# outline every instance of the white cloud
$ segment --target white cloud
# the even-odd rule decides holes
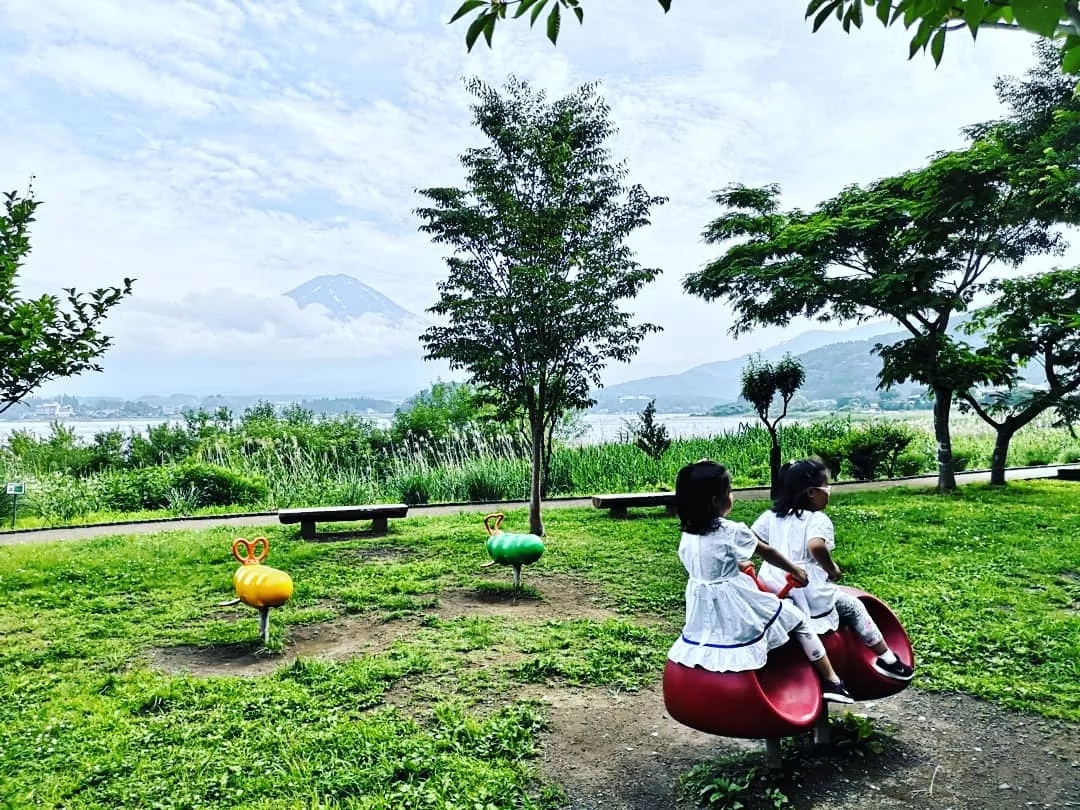
[[[150,345],[173,353],[204,345],[216,352],[293,351],[375,350],[398,339],[369,323],[370,340],[311,314],[282,313],[274,296],[318,274],[352,274],[416,313],[432,305],[443,271],[443,251],[417,232],[415,188],[460,183],[459,153],[479,143],[460,77],[472,73],[497,84],[512,72],[558,95],[585,81],[600,80],[619,130],[612,152],[627,161],[631,180],[672,199],[634,239],[641,260],[666,271],[631,307],[666,329],[648,338],[633,365],[611,369],[610,381],[668,372],[754,350],[791,335],[791,330],[764,331],[732,343],[725,308],[683,296],[680,279],[716,254],[699,236],[716,211],[709,194],[729,182],[780,182],[788,205],[810,205],[844,186],[916,166],[931,152],[960,145],[959,127],[999,114],[992,85],[999,73],[1022,73],[1031,62],[1030,37],[986,31],[973,48],[965,34],[951,38],[941,68],[922,55],[909,62],[904,31],[884,31],[874,22],[847,36],[835,24],[811,35],[798,7],[786,1],[679,4],[669,15],[644,0],[590,0],[584,28],[567,20],[557,49],[521,21],[501,25],[492,51],[482,41],[467,55],[462,24],[445,25],[458,0],[342,0],[307,5],[296,0],[79,0],[8,0],[0,6],[0,85],[10,112],[0,124],[3,187],[20,187],[34,173],[42,206],[24,284],[31,291],[117,283],[122,276],[137,276],[136,299],[116,317],[117,355]]]
[[[28,55],[18,62],[17,68],[21,73],[41,75],[60,85],[88,94],[98,100],[108,94],[154,109],[184,117],[202,117],[213,111],[220,102],[219,94],[168,74],[156,71],[143,60],[131,54],[118,50],[88,45],[48,47]]]
[[[324,359],[360,359],[390,356],[402,352],[419,354],[418,336],[423,326],[418,323],[396,323],[381,315],[369,314],[343,321],[333,320],[327,310],[316,304],[301,309],[291,298],[283,296],[266,297],[244,294],[224,287],[186,295],[178,301],[137,298],[124,303],[110,324],[116,336],[116,357],[202,358],[212,362],[216,357],[243,357],[253,362],[263,360],[292,361],[314,356]]]

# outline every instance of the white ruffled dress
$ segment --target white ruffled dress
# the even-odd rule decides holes
[[[831,519],[822,511],[807,511],[782,517],[766,510],[753,524],[752,531],[795,564],[805,569],[809,582],[805,587],[790,589],[788,596],[810,619],[810,630],[819,635],[838,629],[840,617],[835,607],[838,588],[828,577],[807,548],[809,541],[816,537],[822,538],[828,551],[835,549],[835,531]],[[771,590],[778,592],[786,585],[786,572],[766,563],[758,573],[758,579]]]
[[[684,665],[720,672],[755,670],[764,666],[769,651],[785,644],[789,638],[789,632],[805,619],[795,610],[787,609],[775,595],[760,591],[750,577],[740,571],[739,562],[751,558],[756,549],[757,539],[745,524],[720,519],[707,535],[682,533],[678,554],[689,575],[685,593],[686,617],[682,634],[669,650],[668,659]]]

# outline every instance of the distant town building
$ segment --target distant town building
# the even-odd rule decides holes
[[[45,402],[37,404],[33,412],[33,418],[55,420],[55,419],[68,418],[74,416],[74,411],[72,407],[68,405],[63,405],[58,402]]]

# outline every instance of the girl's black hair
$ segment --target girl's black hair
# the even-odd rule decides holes
[[[778,490],[772,505],[772,512],[781,517],[793,514],[801,517],[802,511],[810,507],[809,496],[809,489],[824,486],[828,483],[828,468],[819,458],[809,458],[783,465],[780,471],[780,478]]]
[[[724,466],[712,461],[703,460],[683,467],[678,474],[676,482],[676,506],[682,530],[694,534],[706,534],[711,530],[718,516],[714,506],[714,498],[720,498],[722,502],[730,495],[732,482],[730,475]]]

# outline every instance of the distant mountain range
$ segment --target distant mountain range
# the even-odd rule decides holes
[[[759,353],[765,361],[773,362],[788,354],[803,364],[807,379],[799,394],[809,400],[835,400],[856,395],[868,396],[876,401],[877,376],[881,368],[881,359],[871,352],[876,344],[888,345],[906,337],[890,321],[879,321],[844,330],[811,330]],[[752,355],[746,354],[732,359],[699,365],[681,373],[633,380],[607,387],[596,393],[597,408],[611,411],[640,410],[641,401],[655,398],[657,409],[663,411],[697,411],[736,401],[739,397],[742,372]],[[902,396],[919,392],[920,386],[904,385],[893,389]]]

